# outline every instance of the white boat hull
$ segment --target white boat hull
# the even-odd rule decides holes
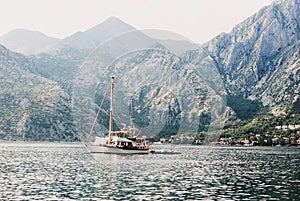
[[[129,149],[119,148],[114,146],[98,145],[87,145],[87,148],[90,153],[98,153],[115,154],[148,154],[149,152],[149,150],[145,149]]]

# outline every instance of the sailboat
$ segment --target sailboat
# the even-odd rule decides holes
[[[132,111],[130,117],[130,127],[129,131],[127,130],[113,131],[113,105],[114,83],[114,77],[111,77],[110,103],[109,126],[108,135],[104,137],[95,136],[95,140],[92,142],[86,142],[86,146],[89,152],[93,153],[97,153],[120,154],[149,154],[149,146],[146,140],[137,137],[133,135],[134,131],[132,120]]]

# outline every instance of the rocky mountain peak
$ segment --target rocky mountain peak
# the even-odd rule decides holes
[[[299,60],[292,55],[299,55],[299,40],[300,36],[299,15],[299,0],[284,0],[275,2],[269,6],[265,7],[257,13],[238,25],[228,34],[222,33],[211,41],[207,47],[208,52],[216,61],[217,67],[222,74],[227,90],[229,94],[241,94],[245,97],[263,100],[265,105],[273,105],[282,101],[291,101],[287,96],[282,94],[275,98],[273,92],[277,87],[285,85],[282,83],[278,84],[284,79],[288,79],[289,75],[286,74],[286,69],[293,65]]]

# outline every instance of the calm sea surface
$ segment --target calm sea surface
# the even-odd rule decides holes
[[[152,147],[158,149],[173,149],[181,152],[181,155],[163,155],[159,154],[139,155],[108,155],[102,154],[90,155],[81,144],[5,142],[0,142],[0,200],[300,200],[300,147],[224,147],[192,146]]]

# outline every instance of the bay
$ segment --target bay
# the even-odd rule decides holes
[[[26,142],[9,142],[1,141],[0,146],[0,200],[299,200],[300,194],[300,147],[233,147],[176,145],[172,146],[152,146],[153,149],[172,149],[182,153],[174,155],[155,154],[143,155],[126,155],[92,154],[88,153],[82,144],[66,143]]]

